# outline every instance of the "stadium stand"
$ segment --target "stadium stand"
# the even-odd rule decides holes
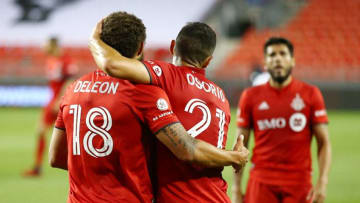
[[[44,79],[44,69],[46,57],[43,51],[40,47],[31,47],[33,46],[25,47],[3,46],[0,49],[0,67],[1,65],[0,74],[0,79],[4,80],[7,79],[20,79],[20,83],[22,78],[33,78]],[[81,69],[82,73],[90,71],[94,69],[95,65],[92,59],[92,56],[87,48],[69,47],[65,47],[64,52],[72,57],[75,62]]]
[[[296,67],[294,71],[295,75],[299,78],[312,81],[351,82],[360,82],[360,15],[358,15],[360,8],[360,1],[348,0],[310,0],[299,12],[282,27],[270,30],[258,30],[252,29],[247,32],[240,41],[235,49],[225,60],[221,67],[216,70],[215,77],[221,79],[227,79],[238,78],[247,79],[252,71],[254,64],[261,64],[263,59],[262,47],[265,41],[271,36],[282,36],[291,40],[295,46]]]
[[[46,57],[41,47],[23,46],[25,47],[15,46],[0,46],[0,84],[10,80],[12,84],[15,81],[20,84],[46,84],[45,71],[45,63]],[[79,69],[79,75],[87,73],[95,69],[96,65],[87,47],[64,47],[63,50],[65,54],[70,56]],[[154,48],[145,50],[145,57],[148,59],[164,60],[169,61],[171,57],[170,53],[167,49],[159,48]]]
[[[44,106],[50,98],[51,94],[50,89],[46,86],[47,82],[45,74],[45,63],[46,57],[44,52],[41,47],[27,46],[0,46],[0,106]],[[78,75],[82,75],[95,69],[96,65],[87,47],[62,47],[65,54],[70,56],[78,68]],[[171,57],[169,50],[162,48],[153,48],[151,49],[146,49],[144,54],[146,59],[153,59],[170,61]]]

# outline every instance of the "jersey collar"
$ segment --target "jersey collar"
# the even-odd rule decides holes
[[[293,76],[292,79],[290,83],[286,86],[284,88],[278,89],[271,86],[269,81],[266,83],[267,87],[274,91],[279,92],[283,92],[288,90],[292,88],[293,87],[296,80]]]
[[[203,68],[192,67],[188,66],[183,66],[185,67],[192,71],[202,75],[205,75],[205,69]]]

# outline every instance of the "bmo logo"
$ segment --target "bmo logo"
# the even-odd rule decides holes
[[[286,126],[286,122],[285,118],[279,117],[281,118],[273,118],[269,119],[259,120],[257,122],[259,130],[276,129],[280,129],[285,127]]]
[[[285,128],[287,123],[285,118],[279,117],[280,118],[275,118],[260,120],[257,121],[257,123],[259,130],[279,129]],[[307,119],[305,115],[301,113],[295,113],[291,115],[288,122],[289,124],[290,129],[295,132],[301,132],[305,127],[307,123]]]

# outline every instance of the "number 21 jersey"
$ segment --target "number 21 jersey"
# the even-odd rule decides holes
[[[174,112],[190,135],[198,139],[200,139],[220,148],[224,149],[227,137],[228,126],[230,121],[230,111],[229,104],[221,88],[205,77],[205,70],[186,66],[175,66],[171,64],[158,61],[145,61],[144,63],[150,74],[151,84],[161,87],[167,94]],[[221,172],[223,168],[205,168],[185,163],[179,160],[167,149],[162,144],[158,144],[157,163],[158,188],[157,201],[161,203],[182,202],[231,202],[226,194],[227,186],[226,182],[222,178]]]

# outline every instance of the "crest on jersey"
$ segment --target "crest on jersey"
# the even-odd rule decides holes
[[[269,108],[269,106],[267,102],[265,101],[264,101],[259,105],[258,110],[268,110]]]
[[[290,117],[289,121],[289,125],[292,130],[296,132],[300,132],[305,128],[307,120],[305,115],[301,113],[295,113]]]
[[[157,100],[157,108],[162,111],[164,111],[168,109],[168,105],[165,99],[161,98]]]
[[[303,99],[302,99],[298,93],[297,93],[295,97],[292,101],[291,106],[295,111],[301,111],[305,106]]]
[[[162,69],[158,66],[156,65],[152,67],[156,75],[159,77],[162,75]]]

